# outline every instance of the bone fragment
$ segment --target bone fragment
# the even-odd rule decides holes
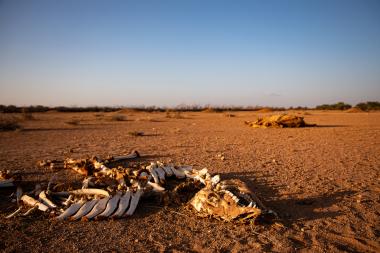
[[[26,204],[35,207],[33,206],[37,206],[39,210],[44,211],[46,211],[50,208],[37,200],[27,195],[23,195],[21,198],[22,202]]]
[[[57,217],[55,218],[58,220],[64,220],[76,213],[81,207],[84,203],[85,202],[84,200],[80,200],[80,201],[73,204],[68,208],[61,214]]]
[[[72,200],[74,196],[75,195],[69,195],[69,196],[62,204],[65,206],[69,205]]]
[[[215,187],[221,180],[220,175],[216,175],[212,177],[211,180],[212,186]]]
[[[113,157],[113,160],[116,161],[128,159],[132,159],[140,157],[140,155],[136,150],[134,151],[130,154],[122,156],[117,156]]]
[[[79,195],[96,195],[109,196],[109,193],[105,190],[93,188],[88,188],[84,189],[81,189],[70,191],[70,194]]]
[[[125,215],[125,216],[129,216],[133,214],[136,209],[141,196],[143,191],[142,189],[138,188],[136,192],[132,194],[132,197],[129,209],[128,210]]]
[[[119,203],[118,208],[115,212],[112,217],[119,218],[124,214],[127,209],[128,208],[131,197],[131,191],[128,190],[120,199]]]
[[[100,200],[96,199],[91,199],[93,200],[88,201],[85,203],[83,205],[77,212],[77,213],[70,218],[70,220],[77,220],[88,214],[93,208],[97,203]]]
[[[165,191],[165,188],[161,186],[158,184],[148,181],[147,183],[152,187],[154,191],[161,192]]]
[[[101,213],[105,210],[108,202],[110,198],[109,197],[105,197],[105,198],[100,199],[89,213],[85,216],[87,219],[91,219],[95,217]]]
[[[97,216],[99,217],[108,217],[117,209],[119,200],[120,200],[121,192],[117,192],[108,202],[106,208],[102,213]]]
[[[50,200],[48,198],[46,194],[46,191],[41,191],[39,195],[39,197],[40,201],[50,208],[56,208],[57,206]]]
[[[33,206],[33,207],[28,210],[28,211],[21,215],[23,216],[27,216],[32,212],[37,209],[38,209],[38,206]]]
[[[18,214],[22,209],[21,205],[16,211],[12,213],[5,217],[7,219],[11,218]]]

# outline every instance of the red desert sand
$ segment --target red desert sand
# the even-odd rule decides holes
[[[234,112],[234,117],[226,117],[221,113],[181,113],[180,117],[166,117],[166,113],[145,113],[125,111],[123,120],[115,120],[112,113],[51,113],[33,114],[34,119],[21,122],[22,130],[0,132],[0,169],[21,175],[23,191],[32,191],[37,182],[46,184],[54,174],[58,183],[73,184],[82,180],[82,176],[68,169],[53,170],[36,166],[36,161],[45,159],[84,158],[94,155],[104,157],[129,153],[137,149],[146,161],[157,161],[192,166],[197,169],[207,168],[211,174],[220,174],[227,179],[241,179],[262,200],[263,204],[277,213],[279,218],[277,222],[261,225],[228,223],[214,219],[197,217],[187,205],[170,205],[166,207],[156,200],[142,201],[138,206],[134,215],[125,219],[80,222],[50,220],[49,215],[37,210],[27,217],[4,218],[18,208],[12,201],[16,188],[0,188],[0,250],[4,252],[76,252],[80,251],[99,252],[292,252],[380,252],[379,236],[380,232],[380,172],[380,113],[356,113],[309,111],[303,114],[306,122],[318,125],[312,128],[278,128],[258,129],[247,127],[243,122],[256,120],[260,114],[253,112]],[[131,132],[144,132],[142,136],[132,135]]]

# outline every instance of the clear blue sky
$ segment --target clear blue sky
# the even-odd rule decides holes
[[[380,0],[314,0],[210,1],[202,0],[176,1],[143,0],[127,1],[65,0],[61,1],[13,0],[0,0],[0,104],[35,105],[148,105],[173,106],[181,103],[190,104],[234,105],[307,106],[342,101],[353,103],[370,100],[380,100]]]

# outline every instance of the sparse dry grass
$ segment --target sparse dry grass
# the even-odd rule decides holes
[[[231,118],[232,117],[236,117],[236,115],[231,113],[225,113],[224,116],[227,117]]]
[[[33,120],[35,120],[36,119],[32,113],[24,110],[21,115],[22,120],[28,121]]]
[[[0,131],[11,131],[18,130],[22,129],[22,127],[20,123],[19,124],[19,119],[13,116],[10,116],[0,115]]]
[[[111,120],[114,121],[127,121],[127,116],[125,115],[120,114],[116,114],[112,116]]]
[[[128,135],[133,136],[137,136],[135,137],[140,136],[144,136],[144,132],[140,131],[132,131],[128,132]]]
[[[71,119],[65,122],[66,124],[76,126],[80,124],[80,120],[78,119],[72,118],[74,119]]]
[[[182,118],[184,118],[181,113],[180,111],[175,111],[167,110],[166,113],[166,118],[184,119]]]

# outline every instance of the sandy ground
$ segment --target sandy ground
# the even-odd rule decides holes
[[[6,220],[5,216],[16,209],[16,205],[10,202],[9,196],[14,189],[0,190],[0,250],[7,252],[179,252],[380,252],[380,197],[380,113],[313,112],[296,112],[303,115],[308,123],[316,123],[320,127],[299,129],[253,129],[244,124],[244,120],[255,120],[259,114],[251,112],[235,112],[233,117],[227,117],[222,113],[182,113],[183,118],[166,118],[164,113],[148,113],[126,112],[127,121],[111,121],[112,113],[54,113],[34,114],[35,120],[24,122],[24,131],[0,133],[0,169],[8,169],[21,172],[23,179],[23,188],[32,189],[37,182],[47,182],[53,174],[58,174],[60,182],[82,179],[70,170],[53,171],[36,167],[35,162],[40,159],[62,159],[66,156],[83,157],[94,155],[100,156],[125,154],[134,149],[145,155],[145,159],[193,165],[196,169],[207,167],[213,173],[219,173],[226,178],[239,178],[247,182],[267,206],[278,212],[283,227],[275,225],[256,226],[225,223],[217,220],[198,218],[184,206],[162,208],[158,203],[142,202],[133,217],[128,219],[87,222],[56,222],[37,212],[29,217]],[[146,136],[138,137],[129,135],[130,131],[143,131]],[[71,125],[64,122],[78,118],[80,125]],[[226,160],[221,160],[219,155],[223,155]]]

